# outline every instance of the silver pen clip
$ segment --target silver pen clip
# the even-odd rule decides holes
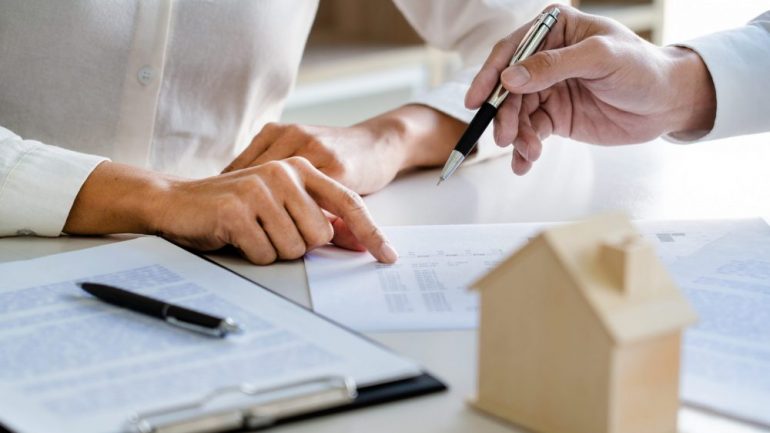
[[[513,65],[527,58],[531,55],[540,47],[549,31],[556,23],[560,14],[560,10],[555,7],[547,11],[541,13],[527,32],[514,53],[509,64]],[[505,100],[509,93],[502,83],[500,82],[486,101],[497,108]]]
[[[166,322],[177,327],[215,337],[221,338],[230,333],[241,333],[242,329],[232,318],[224,318],[218,327],[212,328],[202,326],[179,320],[172,316],[166,316],[165,319]]]

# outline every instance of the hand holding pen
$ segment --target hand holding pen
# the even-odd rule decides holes
[[[473,81],[465,100],[467,108],[478,108],[485,102],[499,81],[511,93],[499,107],[494,122],[494,139],[499,146],[515,145],[512,166],[514,173],[521,175],[529,171],[542,152],[542,140],[554,134],[593,144],[609,145],[643,143],[664,134],[701,135],[711,129],[714,119],[715,104],[713,83],[703,61],[695,52],[683,47],[658,47],[644,40],[622,25],[608,18],[588,15],[566,5],[558,5],[561,12],[539,52],[513,65],[509,65],[509,60],[528,30],[526,25],[498,43]]]
[[[509,95],[508,91],[496,77],[495,86],[484,102],[472,108],[479,108],[447,160],[441,172],[438,184],[450,177],[472,151],[481,136],[497,113],[499,108]],[[526,59],[533,54],[540,48],[551,29],[557,23],[560,11],[557,7],[552,7],[539,15],[532,24],[516,46],[516,50],[511,52],[506,50],[502,53],[506,63],[513,65]],[[504,39],[495,50],[500,52],[498,48]],[[488,59],[485,68],[490,63]],[[486,71],[483,67],[480,73]],[[496,56],[500,60],[501,55]]]

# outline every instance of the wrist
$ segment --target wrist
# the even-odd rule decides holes
[[[158,231],[158,222],[163,212],[163,206],[166,201],[164,195],[169,189],[170,179],[164,175],[112,162],[104,162],[95,168],[78,193],[65,223],[64,232],[71,234],[102,234],[125,233],[152,234]]]
[[[676,138],[687,140],[696,139],[705,135],[713,128],[716,114],[716,97],[715,88],[710,74],[704,62],[697,53],[687,48],[672,46],[663,49],[672,60],[672,66],[669,83],[671,83],[675,114],[671,116],[671,123],[666,132]]]
[[[389,138],[395,152],[398,156],[399,171],[407,170],[420,167],[430,167],[443,164],[467,125],[463,122],[425,105],[411,104],[400,107],[371,120],[379,120],[390,133]]]
[[[142,189],[137,191],[143,198],[138,199],[141,201],[134,204],[136,210],[135,215],[136,219],[140,222],[143,234],[162,235],[165,231],[165,222],[173,202],[173,194],[184,180],[160,173],[151,173]]]
[[[378,159],[385,165],[392,166],[395,173],[403,170],[411,157],[408,143],[411,131],[407,123],[397,110],[394,110],[366,120],[354,126],[354,128],[364,128],[376,146],[374,150],[378,155]]]

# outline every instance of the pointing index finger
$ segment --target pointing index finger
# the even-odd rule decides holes
[[[321,207],[341,217],[356,239],[379,261],[383,263],[394,263],[398,258],[398,254],[375,223],[368,211],[361,197],[311,166],[307,169],[301,171],[308,191]]]

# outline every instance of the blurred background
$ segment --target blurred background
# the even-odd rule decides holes
[[[405,103],[415,93],[440,83],[460,65],[454,54],[426,47],[390,0],[321,0],[316,20],[310,36],[295,90],[287,103],[282,121],[308,124],[349,125]],[[704,34],[741,25],[763,11],[770,9],[770,0],[581,0],[575,5],[587,12],[609,16],[623,23],[645,38],[657,44],[668,44],[689,39]]]

